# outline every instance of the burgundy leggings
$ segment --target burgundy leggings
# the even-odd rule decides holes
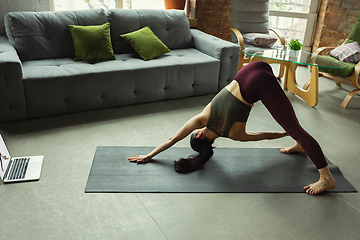
[[[320,147],[316,140],[301,127],[298,121],[293,108],[290,102],[273,74],[272,69],[268,63],[257,61],[248,64],[240,70],[234,79],[239,83],[242,96],[248,103],[254,103],[261,100],[273,117],[283,128],[287,133],[290,136],[300,144],[306,153],[316,166],[319,169],[327,166],[327,163]]]

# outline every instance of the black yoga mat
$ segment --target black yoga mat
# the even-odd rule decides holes
[[[115,192],[136,193],[154,192],[171,193],[228,193],[232,192],[251,193],[287,193],[304,192],[303,186],[317,181],[319,177],[317,169],[308,157],[304,154],[281,154],[279,149],[255,148],[215,148],[213,157],[199,170],[186,174],[180,174],[174,171],[174,160],[194,154],[192,148],[171,148],[154,157],[149,163],[143,164],[132,163],[127,160],[130,156],[145,154],[151,151],[154,147],[130,147],[108,146],[98,146],[93,161],[85,191],[87,193]],[[329,191],[334,192],[358,192],[344,177],[338,167],[330,163],[327,159],[331,171],[337,183],[337,188]]]

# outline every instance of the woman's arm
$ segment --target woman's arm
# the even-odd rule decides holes
[[[207,124],[205,123],[206,119],[206,115],[203,110],[203,112],[195,116],[186,122],[183,127],[176,132],[173,136],[169,138],[159,145],[152,151],[149,154],[145,155],[139,155],[131,157],[128,160],[132,162],[144,163],[147,162],[156,155],[163,151],[164,151],[172,146],[179,141],[183,139],[195,130],[203,127]]]
[[[289,135],[284,131],[282,132],[245,132],[239,141],[254,141],[267,140],[271,140],[281,138]]]
[[[279,132],[267,132],[255,131],[257,132],[246,131],[246,123],[242,122],[238,122],[233,125],[229,134],[230,139],[243,142],[252,141],[269,140],[276,139],[284,137],[289,135],[285,131]]]

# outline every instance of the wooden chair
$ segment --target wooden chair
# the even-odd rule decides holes
[[[269,27],[269,0],[232,0],[232,8],[231,12],[232,22],[233,42],[239,44],[241,49],[240,53],[238,69],[239,71],[243,66],[243,65],[250,62],[250,57],[244,56],[243,50],[248,47],[255,48],[254,46],[246,44],[244,41],[243,34],[249,33],[253,33],[270,34],[271,31],[278,39],[278,43],[280,43],[281,47],[285,49],[285,41],[284,37],[274,30]],[[280,69],[279,74],[277,78],[283,77],[285,65],[280,64]],[[267,48],[259,48],[259,50]]]
[[[353,68],[352,74],[351,75],[346,77],[342,76],[337,76],[335,72],[328,69],[320,68],[319,69],[319,77],[321,76],[332,79],[335,81],[336,85],[341,86],[341,83],[343,83],[351,86],[357,88],[348,93],[347,95],[344,99],[341,105],[341,107],[346,108],[353,97],[359,93],[360,93],[360,62],[357,63],[352,66],[350,64],[346,64]],[[323,48],[319,48],[314,52],[314,56],[319,55],[325,55],[333,49],[335,49],[335,47],[321,47]],[[330,58],[330,55],[325,57]],[[347,43],[348,39],[344,42]]]
[[[333,71],[330,69],[323,69],[319,68],[319,76],[323,76],[334,80],[339,87],[343,83],[351,86],[356,88],[348,94],[343,101],[341,105],[345,109],[349,103],[356,94],[360,93],[360,62],[356,63],[348,63],[340,62],[345,65],[345,69],[340,71]],[[360,11],[357,19],[348,37],[343,44],[351,43],[356,42],[360,44]],[[323,47],[318,49],[314,52],[314,56],[328,57],[327,58],[333,61],[338,61],[337,59],[333,58],[329,55],[326,56],[326,54],[336,47]]]

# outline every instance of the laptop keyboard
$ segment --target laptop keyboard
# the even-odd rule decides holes
[[[12,160],[12,165],[13,165],[9,174],[8,180],[23,179],[25,178],[25,176],[30,158],[18,158]]]

